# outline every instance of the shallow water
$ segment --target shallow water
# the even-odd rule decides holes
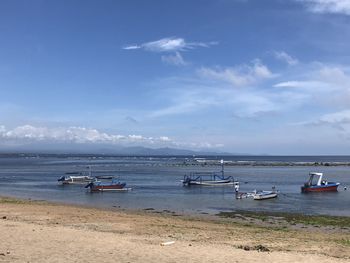
[[[167,210],[185,213],[208,213],[213,214],[222,211],[245,210],[254,211],[299,212],[307,214],[322,214],[350,216],[350,190],[344,191],[344,186],[350,186],[350,166],[321,166],[317,167],[303,166],[225,166],[225,175],[231,175],[240,182],[240,191],[270,190],[273,185],[280,191],[279,197],[275,199],[260,201],[249,199],[235,200],[233,187],[183,187],[180,181],[184,174],[195,171],[220,171],[221,166],[184,165],[185,158],[137,157],[106,157],[94,158],[63,156],[30,158],[25,156],[17,157],[1,156],[0,161],[0,195],[54,201],[59,201],[64,203],[81,204],[99,207],[119,207],[133,209],[141,209],[152,208],[156,210]],[[81,185],[59,185],[56,180],[67,172],[78,171],[87,171],[90,164],[93,175],[118,175],[121,181],[125,181],[133,190],[129,192],[105,193],[90,193]],[[308,178],[308,172],[323,172],[325,177],[330,181],[342,182],[338,192],[326,193],[300,194],[300,187]],[[234,156],[232,160],[280,161],[319,161],[326,162],[349,161],[347,157],[304,157],[240,157]]]

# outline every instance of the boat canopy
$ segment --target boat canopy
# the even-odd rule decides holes
[[[317,176],[323,176],[323,173],[315,172],[311,172],[308,174],[312,175]]]

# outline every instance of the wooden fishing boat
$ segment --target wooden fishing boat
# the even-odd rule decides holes
[[[239,183],[235,181],[234,180],[233,176],[229,176],[225,177],[224,172],[224,161],[222,160],[220,161],[222,168],[223,169],[219,172],[192,172],[189,174],[183,176],[185,177],[181,181],[184,186],[228,186],[239,185]]]
[[[70,175],[67,175],[60,177],[57,181],[63,184],[85,184],[85,183],[93,181],[94,179],[93,177],[85,175],[81,175],[81,173],[74,173],[78,175],[73,175],[73,173],[69,173],[68,174]]]
[[[111,175],[99,175],[94,177],[97,179],[99,179],[102,180],[100,179],[105,180],[117,178],[115,176]]]
[[[276,191],[254,191],[256,192],[252,195],[254,200],[263,200],[275,198],[279,195],[278,194]]]
[[[301,188],[301,192],[305,193],[312,192],[324,192],[337,191],[337,189],[340,183],[334,182],[328,182],[327,180],[323,180],[323,173],[317,173],[313,172],[308,175],[310,175],[309,179]],[[314,178],[317,177],[318,175],[318,179],[316,183],[313,182]]]
[[[258,190],[260,191],[255,190],[252,192],[240,192],[236,191],[235,193],[236,199],[251,198],[252,198],[255,200],[263,200],[270,199],[278,197],[279,191],[276,190],[275,186],[273,186],[272,189],[272,191]]]
[[[180,181],[182,182],[184,186],[228,186],[226,185],[233,186],[236,182],[235,182],[233,177],[232,176],[224,177],[224,176],[213,173],[206,173],[200,172],[202,173],[195,172],[197,173],[191,173],[188,175],[184,175],[184,179]]]
[[[111,182],[105,182],[97,181],[93,181],[86,185],[85,188],[90,188],[90,191],[93,192],[115,191],[127,191],[132,189],[130,188],[126,188],[126,183],[122,183],[116,180],[112,180]]]

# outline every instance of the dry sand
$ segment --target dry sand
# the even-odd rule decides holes
[[[178,216],[164,213],[160,214],[151,212],[139,211],[104,210],[31,201],[23,201],[14,199],[0,198],[0,262],[258,262],[345,262],[350,262],[349,232],[341,229],[331,231],[303,229],[287,229],[264,227],[249,223],[238,223],[228,219],[218,219]],[[263,252],[254,248],[258,245],[271,251]],[[161,242],[176,241],[172,244],[167,246],[161,246]]]

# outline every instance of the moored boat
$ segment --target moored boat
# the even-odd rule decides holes
[[[185,175],[182,181],[183,185],[186,186],[224,186],[228,185],[233,186],[233,185],[238,182],[235,182],[233,177],[231,176],[226,177],[213,173],[190,173],[189,175]]]
[[[122,183],[116,180],[112,180],[111,182],[105,182],[97,181],[93,181],[86,185],[85,188],[90,188],[90,191],[93,192],[113,191],[127,191],[132,189],[130,188],[126,188],[126,183]]]
[[[112,179],[117,178],[115,176],[111,175],[98,175],[100,176],[95,176],[96,179],[102,179],[103,180],[108,179]]]
[[[337,191],[337,189],[340,184],[341,183],[335,182],[327,182],[329,181],[323,179],[323,173],[317,173],[313,172],[308,175],[310,175],[309,179],[301,188],[301,192],[305,193],[312,192],[322,192]],[[318,179],[316,183],[313,182],[315,177],[317,177],[318,175]]]
[[[222,167],[221,171],[217,173],[213,172],[192,172],[189,174],[183,176],[185,177],[181,181],[184,186],[228,186],[226,185],[233,186],[239,186],[239,182],[234,181],[234,177],[230,176],[225,177],[224,172],[224,162],[222,159],[220,162]]]
[[[278,194],[276,191],[257,191],[252,195],[254,200],[263,200],[275,198],[279,195]]]
[[[57,181],[62,183],[63,184],[82,184],[93,181],[94,179],[94,178],[90,176],[80,175],[68,175],[60,177]]]

